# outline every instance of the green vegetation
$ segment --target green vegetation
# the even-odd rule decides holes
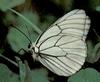
[[[27,37],[33,42],[34,43],[37,39],[40,34],[52,24],[55,20],[69,11],[76,8],[82,8],[88,11],[90,16],[94,16],[94,18],[92,18],[92,24],[93,22],[95,23],[94,26],[91,26],[92,29],[92,27],[95,29],[95,32],[92,32],[88,37],[86,43],[87,41],[87,46],[88,48],[87,53],[88,53],[85,64],[84,65],[78,72],[73,75],[69,77],[68,76],[68,81],[66,80],[65,82],[100,82],[100,39],[99,37],[100,33],[98,32],[96,32],[100,26],[98,26],[98,23],[95,17],[100,18],[97,13],[99,14],[100,15],[100,0],[84,0],[83,2],[80,0],[81,1],[75,0],[41,0],[43,1],[35,0],[0,0],[0,23],[1,21],[0,30],[1,33],[0,38],[0,82],[51,82],[55,81],[53,82],[63,81],[58,79],[60,78],[55,78],[58,77],[63,78],[54,74],[49,71],[38,62],[36,60],[35,63],[29,59],[27,59],[31,57],[27,56],[31,54],[27,53],[26,53],[28,50],[28,44],[30,43]],[[24,49],[26,52],[22,51],[18,53],[18,52],[20,49]],[[21,31],[19,31],[14,27],[16,27]],[[96,13],[95,15],[92,13],[90,12],[92,12]],[[92,35],[91,36],[92,33],[94,33],[94,35]],[[94,40],[90,39],[93,38]],[[16,73],[16,69],[17,69],[17,72]],[[26,38],[25,36],[25,35],[27,36]],[[15,69],[12,68],[15,67]],[[86,9],[84,8],[87,7]]]

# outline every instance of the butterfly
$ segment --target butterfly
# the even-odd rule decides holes
[[[81,68],[85,61],[87,54],[87,48],[86,43],[85,41],[89,30],[90,24],[90,20],[88,16],[86,14],[84,10],[78,9],[74,9],[76,10],[73,10],[67,14],[60,18],[45,31],[39,36],[35,43],[32,43],[29,49],[32,53],[33,60],[34,59],[40,61],[42,64],[54,73],[61,76],[69,76],[75,73]]]

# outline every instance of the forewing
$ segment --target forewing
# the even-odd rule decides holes
[[[39,61],[49,69],[53,72],[59,75],[65,76],[69,76],[73,74],[81,68],[81,67],[84,63],[87,52],[87,49],[85,41],[89,28],[90,24],[90,19],[89,21],[88,15],[87,17],[84,10],[75,9],[77,10],[74,10],[65,15],[61,18],[57,20],[54,24],[50,26],[50,28],[43,33],[36,43],[36,47],[37,46],[39,50],[39,54],[40,54],[38,57]]]

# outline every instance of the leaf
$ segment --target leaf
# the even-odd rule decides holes
[[[48,73],[45,69],[41,68],[42,69],[36,69],[32,71],[32,76],[31,74],[32,78],[32,82],[49,82],[49,78],[47,77]]]
[[[7,14],[6,12],[5,18],[4,16],[3,21],[6,26],[10,26],[11,24],[15,23],[15,19],[16,19],[13,13],[12,12],[8,12]]]
[[[9,9],[10,11],[16,14],[22,19],[26,22],[28,23],[26,24],[28,24],[32,27],[33,27],[35,31],[39,34],[41,34],[42,31],[34,24],[24,16],[18,12],[12,9]]]
[[[96,10],[98,11],[96,7],[99,6],[100,6],[100,0],[89,0],[89,7],[90,5],[91,9]]]
[[[88,54],[86,60],[86,61],[90,63],[94,63],[94,62],[98,61],[98,60],[100,57],[100,43],[98,43],[95,45],[93,45],[92,41],[88,40],[87,42],[88,50]]]
[[[72,0],[50,0],[53,2],[62,7],[63,7],[64,10],[67,11],[71,9],[74,1]]]
[[[30,42],[29,41],[27,38],[28,37],[31,41],[32,43],[35,42],[36,38],[37,40],[38,34],[34,31],[34,27],[33,29],[32,26],[20,17],[16,18],[16,25],[14,26],[18,26],[17,27],[20,31],[19,31],[14,27],[10,29],[8,34],[7,37],[8,42],[11,46],[14,51],[17,52],[21,49],[23,49],[27,51],[28,51],[28,46]],[[26,11],[28,12],[24,12],[22,13],[23,15],[24,16],[32,22],[35,23],[33,22],[38,23],[38,16],[34,13],[33,15],[33,13],[29,11],[30,12]],[[21,54],[25,53],[23,52],[19,53]],[[24,33],[19,32],[22,31]],[[27,37],[25,37],[26,34]]]
[[[24,82],[25,74],[25,64],[23,64],[20,58],[16,57],[15,56],[17,63],[18,61],[19,73],[19,77],[21,82]]]
[[[20,58],[16,57],[17,63],[18,61],[19,69],[19,77],[21,82],[31,82],[32,75],[31,77],[31,71],[28,65],[28,63],[25,59],[24,63],[22,62]]]
[[[90,68],[86,68],[88,69],[84,69],[80,71],[74,75],[73,74],[70,78],[69,76],[68,82],[100,82],[100,73],[96,71],[97,70]]]
[[[27,18],[29,20],[35,24],[38,25],[39,21],[39,17],[37,13],[32,11],[33,10],[28,10],[30,11],[25,11],[21,13],[21,14]],[[25,22],[24,21],[22,18],[18,17],[18,21],[19,19],[21,22]]]
[[[0,82],[19,82],[19,80],[18,75],[10,71],[6,65],[2,64],[0,64]]]
[[[100,5],[98,6],[96,6],[96,11],[100,12]]]
[[[24,3],[26,1],[24,0],[0,0],[0,10],[5,11],[9,9],[17,6]]]
[[[24,61],[26,70],[25,73],[26,74],[24,80],[24,82],[32,82],[32,77],[34,76],[31,75],[31,71],[27,61]]]

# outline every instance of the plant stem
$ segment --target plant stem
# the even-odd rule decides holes
[[[100,42],[100,37],[94,28],[93,30]]]
[[[0,55],[1,57],[7,60],[13,64],[17,67],[18,67],[18,64],[10,59],[2,55]]]
[[[31,25],[35,30],[38,34],[41,34],[42,32],[38,27],[29,20],[24,16],[22,15],[18,12],[13,9],[9,8],[9,10],[21,17],[21,18]]]
[[[20,82],[24,82],[25,74],[25,65],[24,65],[19,57],[15,56],[16,60],[18,64],[19,70],[19,74]]]

